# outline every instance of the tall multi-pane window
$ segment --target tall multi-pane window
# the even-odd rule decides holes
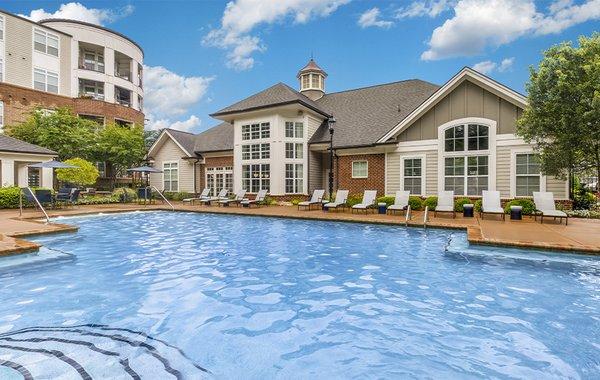
[[[411,194],[421,195],[423,194],[422,187],[422,158],[408,158],[403,160],[404,174],[404,191],[410,191]]]
[[[467,195],[482,195],[482,191],[488,189],[488,156],[471,156],[467,158]]]
[[[40,170],[42,169],[36,168],[28,168],[28,185],[30,188],[33,187],[39,187],[40,185]]]
[[[39,29],[34,29],[34,49],[37,51],[58,57],[59,53],[59,40],[58,36],[44,31]]]
[[[101,52],[86,51],[82,54],[84,55],[83,65],[86,70],[90,70],[104,73],[105,71],[104,56]]]
[[[164,191],[177,192],[179,188],[178,187],[178,162],[163,162]]]
[[[38,68],[34,68],[34,88],[37,90],[54,93],[58,93],[58,75],[57,73]]]
[[[261,190],[270,190],[270,164],[250,164],[248,165],[242,165],[242,187],[247,191],[252,193],[256,193]]]
[[[270,122],[264,122],[263,123],[259,123],[246,125],[242,125],[242,140],[266,139],[270,137]]]
[[[465,157],[446,157],[445,160],[445,190],[454,191],[455,194],[460,195],[464,194],[465,162]]]
[[[303,138],[304,134],[303,135],[304,130],[302,122],[286,122],[285,125],[285,137],[288,138]]]
[[[206,187],[211,188],[211,195],[217,195],[221,189],[226,189],[230,192],[234,191],[233,190],[233,174],[232,167],[231,166],[227,167],[210,167],[206,169]]]
[[[532,196],[534,191],[540,191],[541,177],[540,163],[538,155],[531,153],[524,153],[520,154],[516,154],[516,183],[515,196]]]
[[[302,159],[303,157],[303,144],[301,143],[285,143],[285,148],[286,158],[289,159]]]
[[[302,87],[303,89],[311,87],[310,86],[310,74],[305,74],[303,75],[302,76]]]
[[[250,144],[242,145],[242,160],[259,159],[270,159],[270,143],[264,143],[262,144]]]
[[[303,193],[303,164],[286,164],[285,175],[285,192],[292,194]]]

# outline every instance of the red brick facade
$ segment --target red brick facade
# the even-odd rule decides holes
[[[368,154],[366,155],[356,155],[340,156],[335,160],[334,177],[334,184],[337,189],[348,189],[351,196],[361,196],[365,190],[376,190],[379,196],[385,195],[385,154]],[[352,178],[352,161],[368,161],[368,178]]]
[[[197,185],[196,188],[200,191],[205,188],[206,184],[206,178],[205,174],[206,172],[206,168],[215,167],[222,167],[233,166],[233,155],[229,156],[215,157],[209,157],[205,158],[205,164],[197,164],[197,172],[196,181]]]
[[[134,109],[120,105],[91,99],[81,98],[73,98],[44,92],[0,82],[0,99],[4,104],[4,124],[9,125],[24,122],[32,111],[37,107],[47,108],[50,109],[60,107],[70,107],[74,113],[79,114],[91,115],[104,117],[106,123],[111,123],[118,119],[135,123],[142,126],[144,122],[144,114]]]

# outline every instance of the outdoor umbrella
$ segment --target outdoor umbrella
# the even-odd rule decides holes
[[[64,163],[56,160],[52,160],[50,161],[32,164],[28,165],[28,167],[33,168],[49,168],[53,170],[52,173],[54,179],[54,169],[75,168],[77,168],[77,166],[69,164]]]
[[[144,173],[146,174],[147,186],[149,183],[149,174],[152,173],[162,173],[162,171],[158,169],[152,167],[146,166],[139,166],[141,167],[136,167],[128,169],[127,170],[128,172],[137,173]]]

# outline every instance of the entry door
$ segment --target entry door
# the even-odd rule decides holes
[[[215,196],[219,193],[221,189],[225,188],[232,192],[233,180],[233,174],[231,170],[226,170],[229,168],[208,168],[206,175],[206,187],[211,188],[211,195]]]

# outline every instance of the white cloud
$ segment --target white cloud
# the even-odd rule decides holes
[[[453,1],[445,0],[430,0],[428,1],[416,1],[412,2],[409,6],[399,9],[396,13],[396,17],[400,19],[405,18],[410,18],[427,16],[432,18],[436,17],[443,12],[451,8]]]
[[[250,34],[256,27],[262,24],[272,24],[289,19],[298,24],[305,23],[314,18],[328,16],[340,6],[351,0],[235,0],[227,3],[221,22],[221,27],[210,31],[203,39],[203,43],[208,46],[217,47],[228,51],[227,56],[227,66],[239,70],[246,70],[252,68],[255,62],[253,57],[253,53],[266,51],[266,47],[260,38]]]
[[[132,5],[128,5],[119,9],[106,9],[88,8],[80,3],[76,2],[69,2],[71,3],[61,4],[58,10],[56,10],[53,14],[41,8],[40,9],[32,10],[29,15],[20,15],[36,22],[45,19],[54,18],[71,19],[102,25],[113,22],[120,18],[126,17],[133,12],[134,8]]]
[[[538,11],[533,0],[461,0],[454,6],[454,16],[446,21],[434,30],[429,42],[429,49],[420,56],[424,60],[435,60],[460,56],[470,56],[479,54],[489,47],[495,48],[509,43],[526,35],[542,35],[552,33],[558,33],[571,26],[594,19],[600,19],[600,0],[588,0],[580,5],[574,5],[572,1],[559,0],[552,3],[549,8],[547,15]]]
[[[172,121],[175,119],[189,113],[190,109],[200,101],[206,93],[210,84],[214,79],[214,77],[191,76],[187,77],[179,75],[161,66],[144,66],[144,73],[145,94],[144,105],[145,112],[149,120],[146,124],[147,129],[159,129],[168,127],[174,129],[189,130],[200,125],[200,119],[193,115],[183,121]]]
[[[488,60],[477,63],[473,65],[473,69],[484,74],[488,75],[495,71],[501,72],[505,72],[511,69],[514,63],[515,59],[516,58],[512,57],[503,59],[500,63],[498,63]]]
[[[358,25],[362,28],[373,27],[386,28],[390,28],[394,23],[390,21],[381,20],[380,17],[381,14],[379,8],[375,7],[364,12],[360,17],[358,21]]]

